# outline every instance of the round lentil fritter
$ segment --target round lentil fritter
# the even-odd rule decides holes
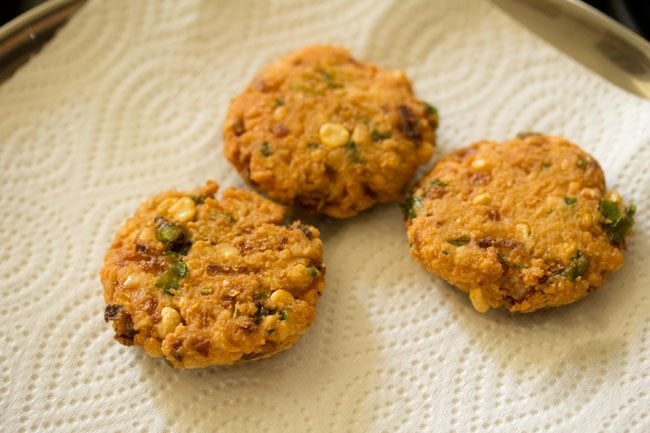
[[[428,161],[433,153],[438,117],[435,108],[415,98],[409,80],[402,71],[383,70],[375,66],[355,60],[346,49],[329,46],[310,46],[281,58],[257,74],[244,92],[232,101],[224,126],[224,152],[246,181],[264,191],[272,198],[289,205],[296,205],[337,218],[351,217],[375,204],[399,200],[418,166]]]
[[[479,142],[444,157],[416,185],[406,203],[406,222],[411,254],[427,269],[467,293],[475,309],[482,312],[503,306],[512,312],[531,312],[542,308],[559,306],[579,300],[602,285],[607,275],[622,266],[627,236],[634,222],[635,205],[625,208],[619,193],[606,191],[603,172],[595,158],[561,137],[549,137],[536,134],[522,134],[517,138],[501,144],[488,141]]]
[[[325,268],[322,255],[322,243],[317,229],[297,221],[287,226],[282,225],[287,209],[255,193],[233,188],[225,190],[219,200],[213,198],[219,186],[209,180],[205,187],[189,193],[173,191],[162,193],[144,202],[118,233],[106,256],[100,275],[106,303],[105,320],[112,322],[118,341],[125,345],[139,345],[152,357],[162,357],[175,368],[195,368],[267,357],[292,346],[315,319],[317,301],[323,290]]]

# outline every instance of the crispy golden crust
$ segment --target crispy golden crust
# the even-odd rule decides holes
[[[254,193],[238,189],[226,189],[219,201],[214,198],[218,186],[210,180],[204,188],[188,193],[173,191],[162,193],[146,201],[118,233],[106,256],[100,275],[106,303],[105,319],[112,322],[117,340],[126,345],[140,345],[153,357],[162,356],[175,367],[195,368],[269,356],[293,345],[314,320],[316,303],[324,288],[325,268],[322,257],[322,243],[316,228],[296,222],[287,227],[282,225],[286,209]]]
[[[457,151],[441,159],[433,169],[419,181],[413,191],[406,223],[412,255],[430,271],[468,293],[475,308],[482,312],[503,306],[513,312],[531,312],[542,308],[564,305],[578,300],[602,285],[607,275],[623,266],[624,238],[615,242],[605,228],[612,223],[603,216],[602,203],[608,201],[624,215],[625,210],[618,194],[606,192],[603,172],[594,158],[563,138],[528,134],[502,144],[484,141]]]
[[[435,146],[435,131],[438,120],[435,109],[414,97],[409,80],[402,71],[388,71],[354,60],[346,49],[327,46],[311,46],[283,57],[259,73],[244,92],[233,100],[224,127],[224,153],[247,181],[267,192],[269,196],[286,204],[296,204],[336,218],[351,217],[375,204],[399,199],[417,167],[430,158]]]

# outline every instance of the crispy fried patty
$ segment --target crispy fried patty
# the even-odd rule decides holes
[[[210,180],[204,188],[188,193],[173,191],[162,193],[144,202],[118,233],[106,256],[100,275],[106,303],[105,319],[113,324],[116,339],[124,345],[141,345],[149,355],[164,358],[175,367],[196,368],[270,356],[293,345],[315,319],[317,301],[324,288],[324,267],[319,230],[297,221],[287,226],[282,225],[287,209],[254,193],[232,188],[225,190],[219,200],[213,198],[219,186]]]
[[[225,154],[247,181],[285,204],[297,205],[337,218],[349,218],[377,203],[399,200],[418,165],[429,160],[435,147],[435,130],[439,121],[435,109],[414,97],[410,81],[402,71],[389,71],[355,60],[346,49],[327,46],[311,46],[283,57],[260,72],[242,94],[233,100],[224,126]]]
[[[606,191],[603,171],[595,159],[575,145],[562,138],[528,134],[501,144],[483,141],[443,157],[431,171],[420,179],[407,203],[407,226],[411,254],[428,270],[468,293],[474,308],[482,312],[503,306],[513,312],[530,312],[543,308],[563,305],[579,300],[603,284],[607,275],[622,266],[626,237],[633,223],[634,205],[625,208],[619,194]]]

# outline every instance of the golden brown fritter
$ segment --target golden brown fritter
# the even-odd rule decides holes
[[[288,226],[281,225],[287,209],[254,193],[232,188],[224,191],[220,200],[213,198],[219,186],[210,180],[204,188],[188,193],[173,191],[162,193],[144,202],[118,233],[106,256],[100,275],[106,303],[105,319],[112,322],[118,341],[126,345],[140,345],[153,357],[162,356],[175,367],[195,368],[266,357],[292,346],[315,319],[315,306],[324,288],[324,267],[322,255],[322,243],[316,228],[296,222]]]
[[[603,171],[595,159],[575,145],[560,137],[547,137],[536,134],[524,134],[503,144],[486,141],[479,142],[442,158],[433,169],[419,181],[407,202],[407,227],[412,255],[430,271],[468,293],[474,308],[482,312],[503,306],[513,312],[531,312],[542,308],[564,305],[578,300],[602,285],[607,275],[623,266],[623,251],[626,245],[625,237],[632,226],[635,207],[625,208],[618,193],[606,191]]]
[[[260,72],[242,94],[233,100],[224,126],[225,154],[249,183],[267,192],[269,196],[286,204],[294,204],[337,218],[351,217],[375,204],[400,199],[417,166],[429,160],[435,147],[435,130],[439,121],[435,109],[414,97],[409,80],[402,71],[389,71],[355,60],[346,49],[328,46],[311,46],[283,57]]]

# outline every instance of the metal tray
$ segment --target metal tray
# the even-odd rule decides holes
[[[11,21],[0,28],[0,84],[6,80],[44,46],[54,35],[87,0],[50,0],[30,10]]]
[[[87,0],[49,0],[14,19],[0,28],[0,84],[10,77],[19,68],[41,49]],[[594,21],[594,12],[589,13],[583,5],[567,4],[580,13],[582,7],[581,17],[591,26],[598,29],[598,35],[606,30],[614,31],[619,40],[623,40],[636,51],[647,52],[647,45],[643,39],[618,23],[604,16],[597,16],[598,20]],[[647,71],[643,70],[644,74],[640,79],[635,73],[623,76],[618,80],[612,80],[618,85],[634,93],[650,98],[646,81]],[[602,53],[584,53],[591,61],[590,68],[595,71],[606,67],[607,60]],[[565,45],[570,46],[572,41],[566,40]],[[613,59],[613,63],[620,63],[618,59]],[[624,85],[631,80],[632,85]],[[497,5],[501,2],[493,0]],[[571,4],[574,0],[568,0]]]

